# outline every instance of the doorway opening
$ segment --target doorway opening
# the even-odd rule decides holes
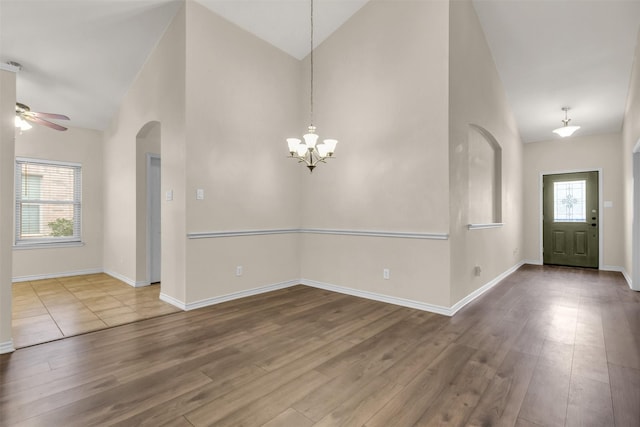
[[[159,283],[161,280],[161,163],[160,156],[153,154],[147,154],[147,249],[147,275],[150,284]]]
[[[542,191],[543,195],[542,211],[543,245],[543,263],[547,264],[578,267],[599,268],[600,260],[600,226],[601,222],[599,188],[599,171],[594,171],[565,173],[543,175]]]
[[[161,122],[153,121],[147,123],[141,128],[136,137],[136,253],[136,286],[144,286],[161,282],[161,166]]]
[[[634,147],[633,158],[633,186],[632,225],[632,238],[631,247],[632,253],[631,270],[631,287],[633,290],[640,291],[640,138]]]

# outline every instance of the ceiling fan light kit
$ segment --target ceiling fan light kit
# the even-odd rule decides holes
[[[565,119],[562,120],[563,126],[552,131],[561,137],[569,137],[581,127],[579,126],[569,126],[570,118],[568,118],[568,111],[571,107],[563,107],[562,109],[565,113]]]
[[[32,127],[28,122],[18,115],[16,115],[15,118],[15,127],[20,129],[22,131],[28,130],[32,128]]]
[[[15,109],[15,115],[14,123],[16,128],[20,129],[20,132],[28,130],[32,128],[32,125],[28,122],[36,123],[60,131],[66,131],[67,128],[58,124],[51,122],[45,119],[66,120],[71,120],[66,115],[50,113],[32,112],[29,106],[20,102],[16,102]],[[6,64],[17,72],[22,70],[23,66],[19,63],[14,61],[7,61]]]
[[[67,128],[58,124],[51,122],[45,119],[69,120],[69,117],[59,114],[50,113],[32,112],[27,105],[17,102],[15,108],[16,113],[15,122],[15,126],[22,131],[28,130],[32,128],[30,122],[42,125],[58,131],[66,131]]]

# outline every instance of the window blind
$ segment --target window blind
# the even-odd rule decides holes
[[[65,242],[81,242],[81,164],[21,158],[16,158],[15,183],[16,217],[15,226],[16,245],[47,244]]]

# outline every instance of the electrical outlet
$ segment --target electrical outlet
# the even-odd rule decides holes
[[[243,272],[243,265],[242,267],[241,265],[236,267],[236,276],[242,276]]]
[[[204,189],[197,189],[196,192],[196,200],[204,200]]]
[[[383,269],[383,279],[388,280],[390,279],[390,270],[388,268],[384,268],[386,269]]]
[[[173,190],[167,190],[165,194],[165,200],[168,201],[172,201],[173,199]]]

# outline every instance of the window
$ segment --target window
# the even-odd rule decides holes
[[[77,164],[21,158],[16,158],[15,185],[16,214],[15,241],[17,246],[24,245],[81,242],[81,165]]]
[[[586,222],[586,180],[573,181],[554,182],[554,222]]]

